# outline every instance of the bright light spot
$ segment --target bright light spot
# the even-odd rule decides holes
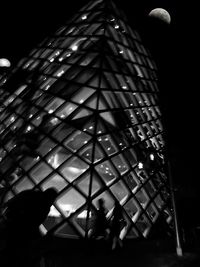
[[[10,67],[11,65],[10,61],[9,60],[5,58],[1,58],[0,61],[0,67]]]
[[[44,90],[48,90],[50,87],[50,85],[47,85],[44,89]]]
[[[14,116],[10,118],[10,122],[12,122],[16,119],[15,118]]]
[[[47,112],[50,114],[53,113],[53,109],[51,109]]]
[[[80,18],[83,20],[87,19],[87,17],[88,16],[84,15]]]
[[[50,163],[51,164],[53,168],[57,168],[59,166],[58,159],[58,154],[54,154],[56,155],[51,156],[48,161],[48,163]]]
[[[60,71],[57,75],[57,77],[61,77],[64,73],[64,70]]]
[[[78,50],[78,46],[76,45],[74,45],[71,47],[72,51],[77,51]]]
[[[58,120],[57,118],[53,118],[51,121],[52,124],[55,125],[57,124]]]
[[[31,130],[31,126],[28,126],[27,129],[27,131],[30,131]]]
[[[152,153],[148,156],[150,156],[150,160],[152,160],[152,162],[155,158],[154,154]]]
[[[141,169],[143,169],[143,163],[141,162],[138,163],[138,168]]]
[[[81,169],[74,167],[68,167],[68,169],[71,173],[78,174],[84,170],[82,169]]]

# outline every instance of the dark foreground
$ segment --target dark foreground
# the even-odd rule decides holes
[[[33,265],[33,261],[29,262],[26,260],[27,252],[21,251],[21,255],[22,261],[26,261],[25,263],[17,265],[17,259],[13,266],[22,267],[22,266],[33,267],[63,267],[70,266],[68,267],[85,266],[98,266],[107,267],[122,266],[145,267],[184,267],[189,266],[200,267],[200,246],[184,248],[182,257],[178,257],[176,254],[175,242],[172,240],[157,241],[153,240],[124,240],[124,246],[113,251],[110,248],[110,244],[103,240],[88,241],[82,240],[71,240],[51,238],[44,242],[44,244],[39,248],[32,249],[30,253],[34,254],[37,249],[38,255],[42,252],[43,256],[38,258]],[[0,266],[12,267],[5,264],[4,266],[2,261]],[[9,256],[13,258],[13,255]]]

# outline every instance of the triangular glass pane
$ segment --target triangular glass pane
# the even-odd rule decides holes
[[[69,223],[65,221],[55,232],[55,236],[61,237],[72,238],[77,238],[77,236],[82,237],[83,237],[83,236],[75,226],[73,228],[71,223],[70,225]]]
[[[116,126],[116,122],[114,118],[112,113],[110,112],[104,112],[100,113],[101,118],[105,121],[113,126]]]
[[[91,97],[93,98],[91,98],[87,101],[84,103],[84,105],[92,109],[97,109],[97,94],[95,94]]]
[[[101,185],[99,180],[95,174],[95,173],[92,174],[92,178],[91,179],[91,175],[90,173],[86,173],[88,174],[84,175],[82,179],[76,184],[81,191],[87,196],[88,196],[90,192],[89,189],[90,191],[90,185],[91,187],[91,196],[92,196],[96,193],[101,189]],[[90,184],[91,182],[91,186]]]
[[[93,142],[90,142],[90,143],[84,146],[79,152],[80,157],[90,164],[92,162],[94,150],[93,146],[94,146]]]
[[[76,120],[82,118],[87,117],[93,114],[89,109],[83,108],[79,108],[78,112],[76,113],[72,119],[72,120]]]

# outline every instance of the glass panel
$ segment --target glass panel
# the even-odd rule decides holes
[[[67,103],[67,104],[63,106],[60,110],[56,112],[56,114],[58,117],[63,119],[70,115],[78,106],[74,104],[70,103]]]
[[[127,198],[129,194],[128,190],[127,189],[123,183],[122,181],[118,181],[118,182],[114,184],[114,185],[110,187],[110,189],[114,195],[118,200],[119,202],[123,201],[124,202]]]
[[[107,102],[108,102],[109,108],[117,108],[119,107],[119,103],[116,98],[114,93],[112,92],[107,91],[103,91],[103,94]]]
[[[65,163],[60,169],[60,171],[65,178],[69,181],[71,182],[73,181],[83,173],[86,171],[89,166],[84,162],[78,158],[74,158],[76,157],[73,158]]]
[[[56,97],[55,98],[55,99],[48,104],[45,108],[45,109],[48,113],[52,113],[53,112],[60,106],[65,102],[63,99]]]
[[[76,151],[82,147],[82,146],[86,145],[91,138],[91,136],[90,136],[84,132],[80,131],[77,131],[75,132],[67,138],[67,139],[64,143],[64,145],[70,149],[75,152]]]
[[[53,206],[51,206],[51,208],[47,218],[46,219],[43,223],[44,224],[40,225],[40,231],[44,234],[48,233],[46,232],[50,230],[51,230],[51,229],[62,221],[62,218],[60,212]]]
[[[54,187],[58,192],[64,189],[68,184],[66,180],[61,176],[58,174],[55,173],[49,177],[48,180],[45,180],[44,183],[41,184],[42,189],[45,190],[50,187]]]
[[[152,222],[156,222],[155,221],[158,216],[158,212],[153,204],[151,204],[147,207],[146,211],[149,216],[149,218],[150,218]]]
[[[73,120],[77,120],[82,118],[83,120],[85,118],[93,115],[91,111],[89,109],[83,108],[79,108],[78,112],[76,114],[72,119]]]
[[[135,191],[137,188],[139,184],[139,182],[137,176],[132,172],[130,172],[130,173],[123,176],[123,178],[126,182],[132,192],[136,192]]]
[[[124,206],[124,208],[134,223],[136,220],[138,215],[140,210],[141,210],[137,204],[134,200],[135,199],[130,199]]]
[[[63,193],[62,195],[57,198],[56,203],[64,215],[67,217],[72,213],[73,213],[85,203],[85,198],[73,188],[71,188]]]
[[[20,161],[20,166],[26,171],[28,170],[39,161],[39,157],[35,158],[34,158],[30,160],[31,159],[26,157]]]
[[[61,147],[57,147],[53,152],[48,155],[46,159],[47,161],[54,169],[58,167],[65,161],[70,157],[71,153],[70,153],[65,149]]]
[[[37,150],[40,154],[40,155],[44,156],[45,155],[53,149],[56,145],[57,144],[48,138],[46,138],[41,142],[40,146]]]
[[[25,178],[20,179],[14,187],[14,188],[16,191],[18,193],[24,190],[31,189],[34,187],[33,181],[32,183],[28,177],[23,177]]]
[[[140,216],[136,223],[135,223],[137,227],[144,236],[146,236],[148,232],[148,229],[149,231],[151,225],[146,216],[144,214]]]
[[[73,98],[72,96],[72,101],[78,103],[78,104],[82,104],[85,100],[95,92],[95,90],[88,87],[82,87],[81,90],[78,91],[78,94],[77,92]]]
[[[125,160],[122,155],[116,155],[118,156],[114,156],[112,159],[112,163],[113,162],[115,166],[118,170],[120,173],[120,174],[124,174],[127,170],[128,171],[129,168]]]
[[[30,173],[31,176],[37,184],[38,183],[41,181],[52,172],[52,170],[48,165],[43,162],[42,162],[35,167],[34,168]]]
[[[89,194],[89,188],[91,177],[90,179],[90,174],[87,174],[87,176],[84,176],[84,177],[77,185],[81,191],[83,191],[87,197]],[[91,195],[94,195],[99,189],[100,191],[101,185],[98,178],[97,178],[95,174],[93,174],[92,181],[91,191]]]
[[[70,223],[65,222],[57,229],[59,230],[56,230],[55,234],[56,236],[67,237],[77,237],[77,235],[82,237],[81,232],[80,234],[78,230],[75,231],[74,228],[73,228],[68,224]]]
[[[126,159],[133,168],[137,163],[137,158],[135,153],[133,149],[127,149],[129,150],[124,150],[124,153],[123,151],[125,158],[126,156]]]
[[[154,186],[150,180],[148,183],[145,183],[144,187],[146,191],[147,191],[150,196],[153,196],[156,192],[156,190]]]
[[[117,174],[115,169],[114,168],[110,163],[109,161],[106,161],[96,166],[95,169],[97,171],[98,175],[100,175],[103,180],[106,184],[108,184],[112,181],[117,178]]]
[[[67,125],[63,123],[61,123],[51,134],[54,138],[60,142],[62,142],[64,138],[65,138],[74,131],[74,128],[69,126],[70,125]]]
[[[156,195],[158,196],[154,199],[154,203],[155,202],[157,207],[160,209],[162,209],[163,205],[164,205],[164,201],[162,199],[160,195]]]
[[[111,211],[114,205],[114,200],[113,198],[108,191],[104,191],[104,192],[94,199],[92,203],[93,203],[93,204],[97,209],[98,205],[98,201],[100,198],[104,199],[105,203],[105,207],[109,213],[109,211]]]
[[[144,190],[142,189],[138,191],[135,195],[139,202],[142,206],[143,208],[146,207],[146,206],[148,203],[149,198],[148,197]]]
[[[100,115],[105,122],[109,124],[111,124],[112,128],[114,125],[116,127],[117,126],[116,123],[115,117],[113,116],[111,112],[102,112]]]
[[[98,140],[103,147],[105,151],[108,155],[111,155],[119,151],[118,150],[118,149],[114,143],[110,135],[106,135],[99,137]]]

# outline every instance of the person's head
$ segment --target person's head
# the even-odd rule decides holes
[[[58,195],[58,193],[56,189],[52,187],[49,188],[44,191],[45,200],[46,199],[49,203],[53,204],[53,202],[54,202]]]
[[[102,198],[101,197],[98,201],[98,206],[100,207],[104,206],[104,199]]]

